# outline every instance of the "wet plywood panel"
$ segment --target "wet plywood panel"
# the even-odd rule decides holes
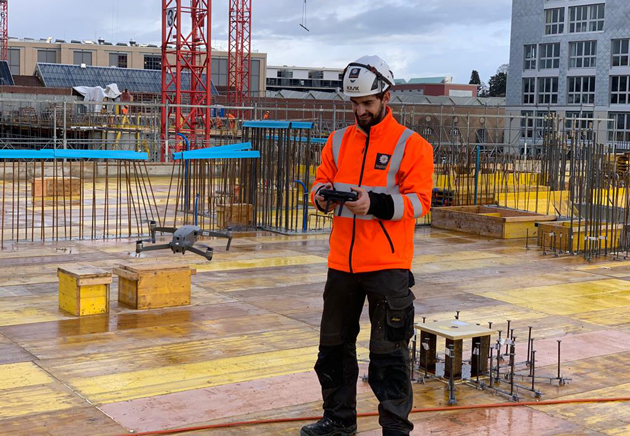
[[[92,434],[95,427],[103,435],[241,420],[321,415],[320,389],[313,368],[316,359],[329,235],[288,236],[251,232],[235,238],[231,251],[226,253],[223,240],[209,240],[216,247],[214,260],[208,263],[193,255],[173,256],[165,251],[135,255],[133,240],[81,241],[19,245],[0,252],[0,382],[0,433],[69,435]],[[573,378],[566,387],[539,384],[547,398],[597,397],[625,395],[630,383],[630,321],[626,318],[630,305],[630,263],[605,260],[588,264],[578,257],[546,255],[522,240],[497,240],[420,227],[416,233],[414,266],[416,322],[452,319],[459,310],[461,320],[506,331],[509,319],[520,344],[525,342],[529,326],[533,327],[540,374],[555,375],[557,339],[563,340],[562,375]],[[198,268],[192,282],[191,306],[134,312],[111,301],[110,314],[81,319],[66,316],[57,310],[56,267],[61,266],[91,266],[109,270],[124,261],[140,265],[161,260]],[[417,434],[605,435],[627,435],[630,424],[623,404],[613,406],[585,405],[463,411],[412,415]],[[216,435],[296,435],[304,422],[221,429]],[[444,383],[414,384],[415,407],[441,407],[448,399]],[[467,405],[503,402],[504,398],[463,386],[458,386],[458,403]],[[358,340],[361,374],[367,374],[369,323],[366,306]],[[378,404],[367,383],[359,379],[358,411],[377,411]],[[359,420],[360,434],[380,434],[377,417]],[[112,284],[112,301],[117,298],[117,279]],[[516,350],[520,359],[524,359],[522,346]]]

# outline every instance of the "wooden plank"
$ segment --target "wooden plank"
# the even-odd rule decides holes
[[[118,302],[128,306],[134,309],[138,309],[138,301],[137,296],[138,292],[137,285],[137,280],[128,278],[128,277],[119,274],[118,301]]]
[[[59,308],[73,315],[78,316],[80,311],[79,300],[79,287],[77,286],[75,278],[65,273],[60,271],[59,274]]]
[[[2,433],[13,436],[31,436],[35,435],[56,436],[85,436],[93,433],[97,430],[98,436],[113,436],[126,434],[127,430],[95,407],[77,404],[71,408],[64,408],[60,410],[21,416],[10,418],[6,418],[1,421]]]
[[[111,272],[99,268],[88,266],[83,266],[69,265],[69,266],[58,267],[58,275],[63,273],[78,279],[96,278],[107,277],[111,278]]]
[[[452,366],[453,377],[457,378],[461,377],[462,370],[463,350],[463,340],[453,340],[446,338],[446,348],[452,345],[453,347],[453,356],[446,355],[445,362],[445,376],[450,378],[451,372],[451,364]]]
[[[424,331],[435,335],[453,340],[458,340],[484,336],[489,336],[496,333],[496,331],[485,327],[458,320],[448,320],[450,321],[432,322],[423,323],[415,325],[417,330]]]

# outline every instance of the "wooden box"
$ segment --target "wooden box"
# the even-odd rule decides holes
[[[217,213],[217,224],[219,228],[236,227],[244,227],[251,226],[253,222],[253,205],[245,203],[237,203],[229,205],[217,205],[216,209]]]
[[[100,314],[109,313],[109,302],[110,286],[112,279],[112,273],[97,268],[89,267],[65,267],[58,268],[59,288],[59,308],[76,316]]]
[[[457,207],[438,207],[432,209],[432,227],[464,232],[484,236],[507,239],[534,237],[538,234],[537,222],[555,221],[557,217],[552,215],[542,215],[533,213],[487,206],[459,206]]]
[[[191,298],[191,276],[196,274],[196,270],[187,266],[171,264],[149,263],[151,264],[136,264],[122,265],[114,269],[114,273],[119,276],[118,302],[135,309],[146,309],[189,305]]]
[[[584,250],[589,247],[596,247],[612,249],[619,247],[625,231],[623,224],[601,224],[593,233],[593,228],[598,226],[593,226],[589,223],[577,220],[572,223],[568,221],[538,224],[538,245],[547,250],[557,250],[569,252],[579,252]],[[571,233],[571,223],[573,225]]]
[[[50,177],[45,177],[43,178],[34,178],[32,184],[32,193],[34,198],[48,197],[55,196],[60,197],[65,195],[65,197],[76,196],[80,195],[81,185],[79,178],[61,177],[54,178]]]

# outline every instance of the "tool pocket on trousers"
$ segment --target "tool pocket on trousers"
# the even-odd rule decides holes
[[[386,323],[386,340],[393,342],[404,341],[408,340],[413,336],[414,310],[413,302],[416,297],[410,290],[408,296],[395,298],[387,297],[387,306],[386,314],[387,318]]]

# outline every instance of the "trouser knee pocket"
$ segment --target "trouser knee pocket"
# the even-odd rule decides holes
[[[386,322],[386,340],[391,342],[408,341],[413,335],[414,331],[414,309],[413,302],[416,298],[410,290],[407,295],[403,297],[387,297]]]

